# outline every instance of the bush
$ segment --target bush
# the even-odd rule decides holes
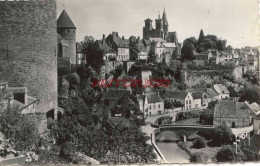
[[[245,154],[241,151],[242,150],[238,148],[238,152],[236,155],[235,148],[234,146],[227,145],[229,146],[224,146],[217,152],[216,157],[217,161],[220,162],[230,162],[245,161],[247,158]]]
[[[210,162],[210,158],[206,153],[202,152],[197,152],[193,154],[192,153],[190,160],[192,162],[201,163],[205,163]]]
[[[213,142],[212,142],[214,146],[218,146],[225,145],[233,144],[233,142],[235,138],[235,137],[230,128],[226,127],[224,127],[220,126],[220,127],[215,128],[213,132],[212,139],[213,137]]]
[[[177,113],[176,117],[176,121],[187,119],[196,118],[200,117],[200,113],[197,111],[192,111],[188,112],[183,112]]]
[[[75,73],[70,74],[67,79],[68,79],[70,84],[73,85],[78,85],[80,82],[80,78],[78,74],[74,72]]]
[[[199,138],[194,141],[193,142],[193,148],[194,148],[198,149],[206,147],[207,143],[208,142],[204,139],[206,138],[201,137]]]

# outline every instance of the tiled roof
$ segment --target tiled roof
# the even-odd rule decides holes
[[[148,93],[150,94],[145,94],[145,95],[147,99],[148,103],[152,103],[163,102],[163,99],[155,93]]]
[[[108,36],[110,37],[111,36],[113,41],[114,41],[115,44],[119,47],[129,47],[130,41],[128,39],[124,39],[124,40],[119,37],[118,34],[118,33],[113,32],[113,33]]]
[[[214,116],[215,117],[233,118],[244,117],[254,116],[254,114],[252,110],[250,108],[245,102],[239,102],[227,100],[219,100],[215,107]]]
[[[115,51],[104,41],[99,40],[97,41],[96,41],[99,47],[103,52],[104,50],[104,53],[111,53]]]
[[[168,98],[179,99],[184,100],[188,94],[188,92],[176,91],[166,91],[165,95],[164,93],[164,98]]]
[[[124,97],[128,97],[130,95],[130,91],[126,89],[108,89],[105,95],[105,100],[118,100]]]
[[[192,95],[193,99],[202,99],[203,97],[203,92],[199,91],[195,92],[193,92]]]
[[[218,96],[218,95],[214,89],[212,88],[209,88],[202,90],[207,93],[210,97],[214,97]]]
[[[220,94],[229,94],[230,93],[226,87],[227,86],[225,86],[222,84],[215,84],[214,86],[218,87],[216,88],[214,88],[217,93]]]
[[[76,29],[76,28],[74,24],[66,11],[67,10],[63,10],[57,21],[57,27],[60,28],[71,28]]]

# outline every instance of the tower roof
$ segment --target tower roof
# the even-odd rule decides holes
[[[75,25],[74,24],[68,14],[65,9],[64,9],[59,17],[57,21],[57,27],[60,28],[71,28],[76,29]]]
[[[163,15],[162,19],[167,20],[165,9],[165,6],[164,8]]]

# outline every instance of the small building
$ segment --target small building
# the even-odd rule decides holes
[[[84,51],[83,43],[77,43],[76,46],[76,65],[86,64],[87,63],[86,60],[86,53]]]
[[[218,93],[212,88],[207,88],[202,90],[204,91],[204,92],[210,96],[210,101],[207,102],[209,103],[211,101],[217,101],[219,97]]]
[[[230,96],[229,95],[230,93],[225,85],[221,84],[216,84],[214,85],[214,89],[218,94],[218,99],[222,100],[221,99],[229,98]]]
[[[217,104],[215,106],[213,118],[213,124],[215,127],[220,126],[226,126],[230,128],[242,128],[252,126],[253,118],[256,115],[254,111],[251,109],[249,104],[245,102],[239,102],[228,100],[219,100]]]
[[[142,110],[144,114],[144,116],[159,115],[160,115],[165,113],[164,106],[164,102],[162,98],[158,95],[155,93],[148,93],[141,95],[138,99],[138,100],[140,108],[141,112]]]
[[[109,88],[105,94],[104,100],[105,104],[106,105],[110,108],[112,108],[116,106],[119,100],[125,97],[129,97],[129,96],[131,93],[131,91],[127,89],[123,89]]]
[[[204,66],[208,63],[209,63],[210,60],[213,56],[211,52],[209,51],[201,53],[198,54],[195,54],[195,60],[192,61],[198,66]]]
[[[193,101],[194,105],[194,108],[206,108],[208,107],[208,103],[212,101],[211,97],[210,96],[210,95],[205,92],[201,91],[196,91],[198,92],[192,92]]]
[[[193,98],[191,93],[190,92],[174,91],[166,91],[165,95],[164,93],[164,98],[169,101],[172,102],[176,102],[180,101],[184,106],[185,111],[186,110],[195,108],[194,107]]]

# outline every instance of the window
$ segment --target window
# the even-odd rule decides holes
[[[151,110],[151,106],[149,106],[150,111]]]
[[[68,33],[70,33],[70,30],[68,30]]]
[[[160,104],[159,103],[158,108],[160,108]]]

